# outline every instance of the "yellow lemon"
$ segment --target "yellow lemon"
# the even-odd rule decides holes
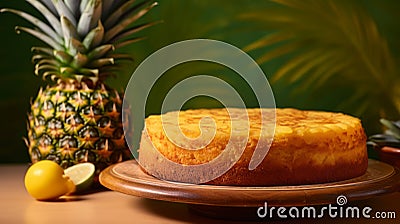
[[[32,165],[27,171],[25,177],[25,186],[29,194],[38,200],[47,200],[56,199],[64,195],[72,193],[75,191],[75,186],[73,182],[64,174],[64,170],[56,163],[52,161],[48,160],[42,160]]]

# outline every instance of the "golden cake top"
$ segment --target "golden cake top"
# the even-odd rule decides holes
[[[287,135],[295,135],[302,136],[310,134],[327,132],[332,131],[345,131],[349,128],[354,128],[361,125],[361,121],[357,118],[340,113],[317,111],[311,111],[288,108],[280,109],[261,109],[257,108],[249,109],[228,109],[223,108],[221,109],[198,109],[175,112],[171,112],[161,115],[155,115],[149,116],[146,120],[146,127],[151,127],[149,132],[164,130],[167,127],[176,126],[179,121],[179,128],[188,138],[196,138],[201,134],[200,127],[204,130],[213,129],[215,124],[217,135],[224,133],[228,135],[231,133],[232,122],[237,122],[241,123],[244,131],[249,130],[244,127],[249,125],[246,117],[246,110],[248,115],[250,126],[250,136],[254,134],[259,135],[262,127],[267,128],[264,130],[273,130],[273,126],[276,122],[274,137],[276,138]],[[262,123],[261,114],[266,122]],[[272,133],[264,133],[269,136]],[[161,123],[163,119],[164,125]]]

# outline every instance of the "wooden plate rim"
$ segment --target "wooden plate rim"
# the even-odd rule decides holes
[[[348,201],[367,199],[379,195],[395,192],[400,190],[400,172],[397,168],[382,162],[370,159],[368,169],[366,174],[360,177],[344,181],[321,184],[293,186],[257,187],[224,186],[206,185],[199,185],[166,181],[157,179],[143,172],[135,160],[131,160],[109,166],[100,175],[100,183],[109,189],[130,195],[159,200],[192,204],[217,206],[240,207],[255,207],[263,205],[265,201],[272,206],[299,206],[318,205],[336,203],[336,198],[340,195],[345,195]]]

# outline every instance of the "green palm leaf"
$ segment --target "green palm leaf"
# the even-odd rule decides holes
[[[355,1],[329,1],[307,0],[303,1],[289,0],[273,0],[271,4],[267,7],[243,13],[239,18],[249,21],[268,32],[268,34],[245,47],[245,51],[263,50],[264,52],[258,59],[258,63],[265,63],[284,56],[284,62],[277,70],[272,77],[272,84],[280,81],[293,85],[293,93],[299,94],[308,91],[330,91],[331,95],[340,90],[347,88],[353,94],[336,107],[345,108],[351,113],[358,115],[369,113],[377,116],[400,117],[400,101],[399,86],[400,78],[396,60],[392,53],[385,38],[380,32],[375,21],[360,3]]]

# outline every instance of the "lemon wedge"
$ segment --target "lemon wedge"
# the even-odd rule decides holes
[[[91,163],[80,163],[75,165],[74,165],[65,169],[64,171],[65,175],[69,177],[75,185],[76,187],[76,193],[80,193],[90,188],[93,182],[95,171],[95,166]]]

